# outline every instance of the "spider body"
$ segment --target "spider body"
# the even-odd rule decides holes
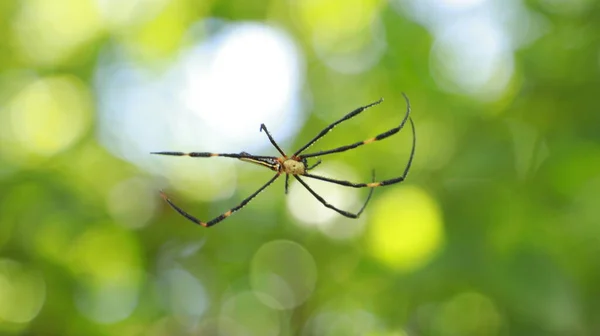
[[[186,218],[195,223],[205,227],[210,227],[220,222],[242,208],[283,174],[285,174],[285,191],[287,195],[289,183],[289,175],[293,177],[304,187],[320,202],[326,207],[331,209],[346,217],[357,219],[366,207],[372,195],[374,188],[399,183],[404,181],[410,169],[416,146],[416,135],[413,121],[410,117],[410,103],[407,96],[403,93],[407,105],[406,112],[399,126],[393,128],[374,137],[336,148],[307,154],[301,154],[318,140],[332,130],[336,125],[353,117],[373,106],[381,103],[383,99],[365,106],[359,107],[342,118],[326,127],[314,138],[290,156],[286,155],[273,138],[264,124],[261,124],[260,131],[264,131],[271,143],[282,156],[277,157],[252,155],[246,152],[236,153],[225,153],[193,152],[189,153],[168,151],[154,152],[150,154],[207,158],[212,157],[223,157],[234,158],[262,166],[277,173],[264,185],[236,206],[207,222],[198,219],[176,205],[161,190],[161,196],[173,209]],[[376,182],[374,170],[372,174],[372,181],[368,183],[355,183],[348,181],[334,179],[309,173],[314,168],[320,164],[321,159],[309,167],[307,159],[346,151],[384,139],[399,132],[407,121],[410,122],[413,142],[410,156],[401,176]],[[349,212],[338,208],[330,204],[314,191],[303,179],[305,177],[315,179],[353,188],[370,188],[367,198],[360,210],[356,213]]]
[[[285,159],[287,158],[279,158],[283,161],[280,167],[280,172],[282,173],[296,175],[303,175],[307,169],[306,160],[302,160],[297,158]]]

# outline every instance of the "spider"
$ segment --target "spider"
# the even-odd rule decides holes
[[[304,188],[326,207],[331,209],[346,217],[357,219],[366,207],[373,193],[375,187],[387,186],[404,181],[410,169],[415,152],[416,136],[414,124],[410,116],[411,109],[409,100],[406,94],[402,93],[406,103],[406,112],[400,125],[376,136],[362,141],[332,149],[306,154],[302,153],[339,124],[356,116],[365,110],[382,102],[383,98],[365,106],[360,107],[349,113],[342,118],[326,127],[311,140],[290,156],[286,155],[271,135],[263,123],[260,127],[260,132],[264,131],[271,143],[281,155],[281,157],[252,155],[246,152],[236,153],[185,152],[163,151],[150,153],[153,154],[175,156],[185,156],[198,158],[221,157],[233,158],[263,166],[277,173],[265,184],[235,207],[210,220],[205,222],[191,215],[172,202],[162,190],[160,193],[162,198],[177,212],[189,220],[204,227],[210,227],[224,220],[242,208],[283,174],[285,174],[285,191],[287,195],[290,175],[294,177]],[[321,159],[309,166],[306,159],[346,151],[390,137],[402,129],[408,119],[412,130],[412,147],[408,161],[401,176],[376,182],[374,169],[372,173],[372,181],[368,183],[353,183],[348,181],[329,178],[309,173],[308,172],[320,164]],[[356,188],[371,188],[366,201],[357,213],[348,212],[340,209],[330,204],[313,190],[300,176],[324,181],[344,186]]]

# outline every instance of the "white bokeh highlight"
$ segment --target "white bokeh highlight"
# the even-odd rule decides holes
[[[219,332],[229,335],[251,335],[274,336],[280,335],[282,330],[282,315],[280,310],[275,310],[263,304],[255,293],[248,291],[243,291],[234,295],[223,302],[219,322]]]
[[[435,40],[430,56],[430,61],[432,76],[438,85],[450,93],[467,95],[483,101],[496,101],[509,91],[515,68],[513,52],[531,43],[548,31],[546,22],[533,11],[529,10],[520,0],[499,1],[495,0],[395,0],[391,3],[403,15],[408,15],[428,29]]]
[[[296,103],[301,74],[298,52],[290,38],[281,31],[258,24],[240,24],[227,29],[215,40],[213,45],[208,48],[201,46],[191,51],[183,63],[186,76],[186,86],[182,97],[185,107],[201,118],[203,123],[231,142],[242,145],[257,134],[261,123],[265,123],[277,135],[286,135],[286,128],[291,131],[290,124],[285,121],[297,113]]]
[[[165,271],[160,278],[160,289],[163,299],[173,315],[183,324],[193,326],[198,322],[209,306],[208,295],[201,281],[184,269],[179,267],[175,267]]]
[[[250,279],[252,290],[261,302],[272,309],[281,310],[291,309],[303,303],[312,295],[317,279],[317,267],[313,256],[302,246],[297,243],[287,240],[274,240],[261,246],[252,258],[250,270]]]
[[[453,91],[453,87],[466,94],[494,98],[500,96],[508,84],[514,71],[512,52],[506,37],[498,27],[494,27],[488,20],[477,18],[464,20],[448,26],[446,30],[438,35],[434,43],[430,56],[430,61],[433,77],[437,79],[438,84],[449,91]]]
[[[173,63],[159,68],[144,67],[130,60],[124,49],[118,46],[105,50],[100,58],[95,80],[99,104],[99,132],[102,143],[114,154],[156,173],[168,171],[163,167],[156,167],[157,157],[148,154],[153,151],[171,150],[175,151],[248,152],[254,153],[271,148],[265,134],[259,132],[260,124],[264,122],[280,143],[292,138],[301,120],[300,92],[303,84],[303,58],[289,34],[277,28],[257,23],[228,23],[212,19],[201,22],[193,28],[190,34],[204,37],[180,53]],[[190,167],[177,170],[177,175],[206,175],[214,181],[212,173]],[[211,165],[218,171],[229,164],[221,160],[212,160]],[[209,189],[217,190],[224,186],[216,184]],[[228,184],[235,174],[224,179]],[[190,177],[185,183],[192,184],[194,177]],[[192,167],[199,167],[196,161]]]

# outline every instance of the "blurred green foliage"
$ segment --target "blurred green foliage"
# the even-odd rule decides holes
[[[600,4],[592,0],[465,1],[337,0],[256,1],[236,0],[143,0],[126,2],[85,0],[3,0],[0,7],[0,334],[22,335],[599,335],[600,327],[600,115],[596,100],[600,92]],[[365,214],[359,220],[348,220],[309,200],[310,195],[295,183],[286,197],[280,180],[240,211],[212,229],[192,225],[162,202],[157,191],[163,187],[183,207],[205,221],[232,207],[267,181],[269,173],[241,162],[219,167],[219,159],[190,159],[188,170],[167,169],[169,164],[186,158],[153,158],[136,144],[102,138],[106,98],[99,93],[99,69],[109,50],[118,48],[132,67],[145,69],[156,76],[166,72],[184,50],[214,38],[214,30],[196,29],[199,23],[214,22],[224,26],[251,21],[286,33],[300,54],[300,115],[291,138],[284,142],[286,150],[298,148],[324,127],[355,108],[385,96],[386,102],[339,126],[313,148],[325,149],[366,139],[396,125],[404,111],[403,91],[410,96],[417,133],[416,159],[406,182],[377,190]],[[323,157],[323,175],[366,182],[373,167],[381,180],[401,174],[412,143],[406,128],[397,136],[347,153]],[[317,189],[338,206],[357,209],[367,192],[320,185]],[[150,138],[178,129],[147,126],[152,114],[131,121]],[[148,158],[138,161],[114,149],[125,148]],[[186,150],[166,142],[151,150]],[[198,144],[198,151],[212,150],[210,144]],[[229,120],[222,128],[232,127],[241,120]],[[259,124],[246,125],[258,133]],[[158,112],[168,118],[171,110]]]

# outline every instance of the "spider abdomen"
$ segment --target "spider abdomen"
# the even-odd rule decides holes
[[[300,175],[304,174],[306,170],[306,166],[302,162],[294,160],[295,159],[288,159],[283,162],[282,169],[284,173],[289,174],[296,175]]]

